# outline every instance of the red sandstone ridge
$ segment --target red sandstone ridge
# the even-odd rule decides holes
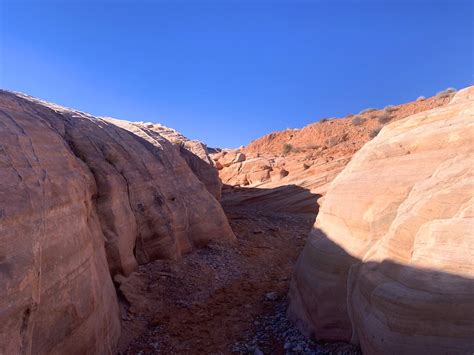
[[[390,122],[396,121],[414,114],[447,104],[455,93],[451,92],[430,98],[394,106],[387,106],[383,109],[366,109],[355,115],[349,115],[341,119],[333,118],[310,124],[301,129],[290,129],[269,134],[253,141],[242,150],[248,155],[259,154],[269,154],[280,155],[284,149],[284,144],[291,144],[293,150],[313,150],[319,147],[328,149],[336,152],[357,150],[371,138],[371,130],[380,128]]]
[[[268,194],[272,193],[267,189],[293,184],[304,188],[315,194],[321,195],[325,193],[329,184],[348,163],[353,155],[385,125],[402,119],[413,114],[446,105],[450,100],[454,93],[450,91],[425,99],[377,110],[373,109],[365,110],[356,115],[349,115],[344,118],[323,120],[309,125],[301,129],[292,129],[271,133],[256,140],[241,149],[227,150],[211,155],[215,161],[223,183],[232,186],[248,186],[262,188],[261,197],[269,200],[273,207],[296,211],[310,209],[312,202],[293,195],[288,205],[283,207],[280,200],[275,205]],[[243,194],[232,197],[235,204],[253,201],[246,200]],[[256,197],[254,193],[251,198],[255,201]]]
[[[306,334],[318,339],[344,340],[359,344],[364,354],[469,354],[474,350],[474,203],[474,86],[458,92],[449,104],[416,114],[385,127],[378,136],[355,154],[351,161],[330,185],[312,231],[299,260],[290,291],[291,301],[289,314]]]
[[[213,190],[216,197],[220,195],[218,184],[214,186],[206,177],[202,183],[198,178],[209,176],[204,169],[214,169],[207,163],[193,165],[198,157],[171,143],[151,127],[102,119],[80,112],[44,102],[25,95],[0,91],[0,307],[1,314],[0,335],[0,354],[92,353],[101,354],[113,353],[120,334],[120,325],[117,301],[111,275],[129,275],[137,266],[157,259],[177,259],[183,254],[212,240],[233,241],[235,237],[219,203],[207,190]]]

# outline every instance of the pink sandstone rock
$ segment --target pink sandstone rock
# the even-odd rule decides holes
[[[474,189],[474,86],[459,92],[447,106],[419,113],[386,126],[374,140],[366,144],[330,185],[310,237],[299,259],[290,290],[290,301],[289,315],[305,333],[318,339],[349,340],[360,345],[364,354],[469,353],[474,350],[474,217],[473,209]]]
[[[120,324],[116,295],[110,276],[104,246],[104,236],[94,202],[97,197],[97,188],[93,175],[85,163],[76,157],[64,140],[64,126],[54,126],[43,116],[54,116],[51,110],[8,93],[0,92],[0,296],[0,354],[34,354],[95,353],[112,354],[120,334]]]
[[[140,122],[132,122],[106,117],[101,118],[106,120],[122,128],[126,129],[143,138],[153,144],[158,140],[164,138],[171,142],[178,150],[181,156],[201,182],[203,182],[207,189],[216,199],[220,200],[221,194],[222,184],[218,174],[216,164],[209,154],[206,145],[199,141],[195,140],[190,140],[175,130],[159,124],[146,123]]]
[[[178,258],[184,253],[213,239],[231,241],[235,239],[220,205],[191,170],[174,145],[159,135],[140,127],[142,132],[151,134],[145,139],[106,120],[44,102],[25,95],[0,91],[0,285],[0,308],[2,321],[0,325],[0,354],[42,353],[113,353],[120,333],[116,293],[110,275],[131,273],[139,263],[145,263],[160,258]]]

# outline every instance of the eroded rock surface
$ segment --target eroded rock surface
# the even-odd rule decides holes
[[[459,92],[447,106],[419,113],[385,127],[377,137],[362,148],[338,177],[332,182],[326,195],[310,237],[300,257],[290,291],[291,301],[289,314],[307,334],[319,339],[348,340],[360,344],[363,352],[369,354],[392,353],[471,353],[474,348],[474,223],[473,216],[474,178],[474,86]]]
[[[0,93],[0,319],[0,354],[63,354],[73,350],[73,353],[111,353],[120,333],[117,300],[107,264],[104,246],[104,235],[101,229],[100,220],[93,203],[97,190],[93,175],[84,163],[74,155],[61,134],[65,131],[42,118],[43,114],[51,115],[50,110],[29,103],[10,94]]]
[[[176,148],[166,139],[143,128],[145,139],[106,120],[51,104],[23,95],[0,91],[0,308],[2,321],[0,325],[0,354],[30,353],[112,353],[120,333],[117,299],[110,274],[129,274],[140,264],[161,258],[175,259],[184,253],[211,240],[230,241],[235,238],[220,205],[191,170]]]
[[[216,199],[220,200],[222,184],[218,174],[214,160],[210,156],[206,145],[199,141],[195,140],[190,140],[175,130],[159,124],[136,122],[131,122],[107,117],[103,117],[103,119],[132,132],[153,144],[158,140],[165,138],[176,146],[179,151],[181,156],[187,163],[193,172],[205,185],[207,189]]]
[[[416,113],[445,105],[451,100],[453,94],[439,96],[395,106],[388,106],[383,109],[367,109],[356,115],[350,115],[340,119],[329,119],[310,124],[301,129],[290,129],[271,133],[256,140],[242,148],[231,150],[224,150],[212,155],[223,183],[232,186],[245,186],[262,188],[266,190],[288,185],[295,185],[308,190],[317,195],[324,195],[333,179],[341,172],[348,163],[353,155],[385,125],[391,122],[397,121]],[[294,195],[289,203],[295,212],[306,208],[313,201],[303,200]],[[281,208],[281,201],[273,202],[267,199],[270,208]],[[236,195],[234,203],[253,203],[253,201],[241,201]]]

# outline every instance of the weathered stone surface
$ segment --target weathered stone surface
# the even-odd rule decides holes
[[[51,104],[23,95],[0,91],[0,285],[0,308],[2,323],[0,327],[0,353],[112,353],[120,332],[116,295],[110,276],[119,273],[127,275],[135,269],[138,263],[144,263],[160,258],[177,258],[184,253],[213,239],[230,240],[235,239],[220,205],[193,173],[174,145],[155,132],[140,126],[141,133],[149,135],[145,139],[106,120]]]
[[[231,150],[229,151],[224,151],[219,153],[217,153],[223,157],[218,161],[220,162],[222,166],[227,167],[228,167],[233,164],[239,163],[241,162],[236,160],[238,153],[239,155],[239,150]]]
[[[217,167],[214,161],[210,157],[207,151],[207,147],[202,143],[198,141],[186,141],[184,145],[180,145],[180,153],[196,176],[198,177],[200,181],[204,183],[208,191],[218,200],[220,200],[222,191],[222,183],[218,173]]]
[[[190,140],[175,130],[164,126],[160,124],[156,124],[139,122],[132,122],[106,117],[101,118],[118,126],[128,130],[145,139],[153,144],[158,140],[165,138],[176,146],[179,150],[181,156],[186,161],[188,165],[201,182],[203,182],[207,189],[216,199],[220,200],[222,185],[215,162],[209,155],[206,145],[199,141],[195,140]]]
[[[246,160],[246,158],[245,154],[241,153],[238,153],[235,158],[233,162],[233,163],[237,163],[242,162]]]
[[[474,348],[474,227],[473,210],[474,188],[474,88],[470,87],[458,93],[449,105],[414,115],[385,127],[375,139],[364,146],[330,185],[321,208],[313,231],[300,257],[290,291],[291,304],[289,314],[306,333],[320,339],[350,340],[361,345],[363,351],[368,354],[433,353],[470,353]]]
[[[384,125],[378,119],[383,115],[388,115],[391,122],[400,120],[415,113],[446,105],[452,97],[449,94],[447,98],[433,97],[425,100],[406,103],[391,108],[388,114],[385,109],[375,110],[365,110],[356,116],[352,115],[339,119],[330,119],[310,124],[301,129],[290,129],[271,133],[255,140],[245,147],[233,150],[225,150],[211,155],[219,169],[219,174],[224,184],[235,186],[257,187],[264,189],[273,189],[281,186],[294,185],[304,188],[316,195],[324,195],[330,183],[345,167],[353,155],[368,141],[372,138],[372,134]],[[298,202],[292,198],[291,205],[298,210],[305,209],[310,201],[303,199]],[[237,154],[245,154],[245,161],[236,161]],[[269,200],[270,208],[278,207]],[[308,196],[304,194],[300,194],[301,199]]]
[[[10,94],[0,93],[0,320],[0,354],[17,354],[112,353],[120,333],[116,295],[110,276],[104,248],[104,239],[99,218],[93,205],[97,190],[93,175],[86,165],[74,155],[64,140],[64,126],[54,126],[42,116],[52,115],[51,110],[18,98]]]

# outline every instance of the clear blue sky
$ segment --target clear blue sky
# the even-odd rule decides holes
[[[253,139],[275,130],[300,127],[325,117],[337,117],[369,107],[382,107],[415,99],[420,95],[429,96],[447,87],[461,88],[473,84],[473,8],[470,0],[420,1],[246,1],[96,1],[0,0],[0,87],[20,91],[60,104],[95,114],[125,119],[158,122],[177,129],[189,137],[202,140],[211,146],[232,147],[246,144]]]

